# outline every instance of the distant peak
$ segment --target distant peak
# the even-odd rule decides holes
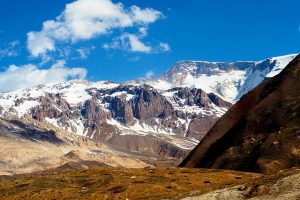
[[[277,60],[288,59],[292,59],[296,57],[299,53],[294,53],[296,54],[281,55],[283,56],[271,57],[268,59],[272,60]]]

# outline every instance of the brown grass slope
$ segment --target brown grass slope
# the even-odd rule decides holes
[[[207,199],[247,199],[255,197],[259,199],[299,199],[300,195],[300,169],[295,168],[282,171],[278,173],[270,175],[265,175],[253,173],[226,170],[206,169],[168,168],[159,168],[153,169],[149,168],[137,169],[115,168],[93,168],[86,170],[54,171],[50,171],[40,174],[32,174],[0,177],[0,200],[39,199],[49,200],[56,199],[83,199],[116,200],[143,200],[172,199],[177,200],[182,199],[186,200]],[[287,194],[290,198],[282,198]],[[207,193],[204,197],[201,196]]]
[[[182,194],[183,196],[188,195],[192,191],[198,191],[199,194],[226,187],[231,187],[257,181],[263,178],[261,174],[239,172],[223,170],[166,168],[148,169],[150,168],[138,169],[112,168],[94,168],[86,170],[73,170],[55,173],[47,173],[39,175],[20,175],[12,177],[4,177],[0,178],[0,199],[71,199],[105,199],[109,200],[118,199],[122,200],[129,199],[169,199]]]
[[[179,166],[183,167],[194,167],[217,168],[270,173],[283,169],[295,166],[299,166],[300,162],[300,55],[298,55],[280,74],[262,83],[244,96],[221,118],[216,123],[200,143]]]

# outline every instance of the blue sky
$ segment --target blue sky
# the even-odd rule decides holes
[[[111,80],[119,82],[146,76],[157,76],[180,60],[201,60],[220,61],[259,60],[269,57],[299,52],[300,42],[300,0],[267,0],[263,1],[255,0],[189,0],[185,1],[175,0],[112,0],[49,0],[0,0],[0,84],[4,85],[10,82],[12,78],[19,78],[24,81],[24,86],[30,86],[35,76],[43,77],[33,84],[64,80],[70,78],[84,78],[90,80]],[[43,27],[43,23],[52,20],[52,28]],[[81,8],[91,6],[90,13]],[[92,23],[86,26],[85,22]],[[17,87],[23,87],[21,83]],[[0,90],[6,90],[3,86]]]

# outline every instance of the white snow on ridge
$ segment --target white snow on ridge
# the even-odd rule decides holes
[[[240,97],[255,87],[267,78],[273,77],[278,74],[287,66],[289,62],[295,58],[299,54],[292,54],[283,56],[269,58],[265,60],[256,62],[252,61],[243,61],[227,63],[225,62],[192,61],[183,61],[178,63],[170,70],[163,76],[157,80],[150,83],[156,90],[169,89],[175,87],[179,87],[198,88],[203,90],[207,93],[213,93],[219,96],[225,100],[234,103],[239,100]],[[241,62],[248,63],[250,67],[242,70],[235,68],[231,68],[230,65],[228,70],[221,70],[215,65],[219,64],[221,65],[229,64],[233,65]],[[201,72],[204,66],[204,73],[198,72],[198,64]],[[201,65],[201,63],[205,63],[206,65]],[[208,67],[210,63],[212,67]],[[171,76],[173,79],[169,80]],[[210,73],[205,73],[209,71]]]
[[[35,107],[39,105],[40,105],[40,103],[36,101],[24,101],[24,102],[19,105],[20,106],[15,107],[15,109],[17,113],[18,117],[20,117],[26,114],[28,114],[29,110],[30,110]]]
[[[289,63],[289,62],[295,58],[298,54],[292,54],[290,55],[282,56],[270,58],[271,62],[274,62],[275,60],[276,63],[272,70],[265,76],[267,77],[271,77],[275,76],[281,72]]]
[[[128,127],[122,124],[116,120],[114,119],[111,119],[107,120],[107,123],[113,125],[118,128],[121,132],[121,135],[146,135],[153,134],[153,135],[157,134],[172,135],[177,135],[170,129],[163,128],[156,126],[151,126],[144,123],[139,123],[141,122],[136,121],[134,125]]]
[[[86,135],[85,130],[85,128],[83,124],[82,120],[78,119],[71,119],[67,121],[68,125],[63,126],[59,121],[58,119],[46,117],[45,120],[47,122],[53,125],[58,128],[65,130],[69,132],[74,133],[79,136],[84,136]]]
[[[166,81],[162,80],[157,80],[155,81],[149,81],[146,83],[150,85],[154,88],[159,91],[164,91],[172,88],[173,87],[175,86],[170,83]]]
[[[104,89],[112,89],[118,87],[120,84],[107,81],[96,81],[98,82],[90,83],[91,84],[90,86],[91,88]]]
[[[213,75],[209,76],[205,74],[201,75],[197,77],[194,77],[190,74],[187,76],[183,84],[184,87],[200,88],[206,92],[207,93],[221,94],[222,97],[226,97],[227,101],[233,102],[234,98],[238,95],[238,88],[242,83],[245,79],[245,71],[239,70],[231,70],[233,71],[219,73],[219,75]]]
[[[53,125],[58,128],[61,128],[57,121],[57,119],[53,119],[53,118],[46,117],[45,120],[47,122]]]
[[[3,109],[1,115],[8,114],[14,114],[19,117],[21,117],[27,114],[30,114],[31,109],[40,105],[37,98],[44,96],[48,93],[52,93],[54,94],[59,93],[70,105],[75,107],[81,104],[81,106],[84,102],[92,97],[86,90],[91,88],[102,89],[111,89],[120,85],[118,84],[105,81],[101,81],[93,83],[81,80],[73,80],[64,83],[41,85],[29,88],[24,89],[20,89],[10,92],[0,93],[0,105]],[[57,119],[46,118],[45,121],[52,124],[58,128],[62,128],[68,131],[73,132],[78,135],[84,136],[84,126],[82,121],[78,119],[74,120],[72,119],[68,120],[69,127],[66,126],[64,127],[59,123]],[[63,110],[54,104],[52,106],[60,112]],[[129,95],[125,98],[132,98],[133,95]],[[17,102],[21,100],[18,104]]]
[[[113,97],[117,97],[125,95],[126,99],[125,97],[126,101],[128,101],[134,98],[136,96],[131,94],[130,94],[125,91],[121,91],[119,92],[115,92],[109,95],[105,95],[108,96]]]
[[[102,89],[111,89],[118,86],[119,84],[107,82],[108,81],[101,81],[93,83],[85,81],[79,80],[74,80],[63,83],[42,85],[24,89],[20,89],[10,92],[0,93],[0,106],[4,108],[4,112],[8,112],[10,108],[16,109],[15,104],[16,100],[21,99],[25,99],[25,101],[37,99],[39,97],[44,96],[48,93],[60,93],[65,100],[72,106],[77,106],[78,104],[82,104],[87,100],[91,98],[91,97],[86,90],[91,88]]]
[[[83,123],[80,119],[76,119],[74,120],[70,120],[71,125],[72,126],[68,128],[69,133],[70,132],[74,132],[77,135],[81,136],[85,136],[85,128]]]
[[[89,86],[84,84],[71,84],[69,87],[65,88],[64,88],[60,91],[62,95],[63,98],[67,100],[68,103],[72,106],[79,105],[77,104],[82,104],[87,100],[91,98],[91,97],[85,90],[89,88]],[[54,91],[57,92],[59,91]]]

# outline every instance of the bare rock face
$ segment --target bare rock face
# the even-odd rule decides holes
[[[223,99],[216,95],[212,93],[209,93],[208,95],[208,99],[209,98],[211,102],[220,107],[229,108],[233,105],[232,104],[228,102],[223,100]]]
[[[81,112],[82,116],[86,119],[87,119],[87,122],[91,123],[104,121],[111,118],[111,114],[104,110],[103,109],[102,107],[97,104],[97,99],[93,98],[91,99],[86,101]]]
[[[113,117],[118,119],[120,122],[125,124],[126,125],[133,125],[134,121],[133,106],[133,100],[130,100],[128,103],[121,95],[121,98],[115,97],[112,99],[111,104],[112,115]]]
[[[221,107],[228,108],[232,106],[232,104],[223,100],[223,99],[216,95],[212,93],[206,94],[203,90],[194,88],[193,89],[185,88],[176,88],[180,90],[178,90],[178,97],[182,99],[187,99],[187,105],[192,106],[196,105],[202,108],[208,108],[210,107],[212,103],[216,105]]]
[[[299,138],[300,134],[300,86],[299,82],[300,78],[300,56],[297,56],[280,74],[262,83],[245,95],[222,117],[218,120],[200,143],[181,164],[182,167],[200,167],[217,168],[268,173],[272,173],[284,169],[300,165],[300,156],[299,152],[300,142]]]
[[[38,120],[41,121],[45,120],[45,117],[56,118],[61,117],[61,114],[59,110],[52,106],[57,102],[55,102],[56,96],[52,94],[51,94],[47,97],[39,97],[38,101],[41,103],[41,106],[34,108],[33,112],[32,110],[33,116],[33,118]]]
[[[202,140],[207,133],[207,131],[211,129],[211,128],[218,119],[219,118],[207,116],[206,117],[202,116],[195,116],[191,121],[189,125],[188,130],[186,134],[186,137],[190,137],[195,138],[200,141]]]
[[[62,126],[71,126],[69,122],[67,121],[70,119],[76,119],[81,117],[80,108],[71,108],[71,107],[66,100],[61,97],[60,94],[47,93],[45,96],[40,96],[37,100],[40,104],[39,106],[35,107],[31,110],[31,114],[34,119],[41,121],[45,121],[47,119],[45,118],[52,119],[56,119],[61,125]]]
[[[105,141],[106,137],[109,136],[108,133],[114,132],[115,128],[112,126],[106,123],[106,120],[112,118],[112,114],[98,105],[97,100],[94,96],[92,99],[86,101],[81,112],[82,115],[85,120],[84,125],[87,134],[86,136],[102,142]]]
[[[191,106],[196,105],[200,107],[206,108],[209,107],[209,103],[211,103],[211,101],[206,93],[200,89],[194,89],[184,88],[178,92],[178,96],[182,99],[187,99],[187,105]]]
[[[145,121],[150,120],[154,117],[158,117],[164,119],[172,118],[176,118],[175,113],[173,109],[171,104],[162,96],[155,90],[152,88],[148,86],[138,91],[137,94],[136,103],[134,107],[135,114],[133,115],[138,119],[140,119]]]
[[[200,141],[206,134],[207,132],[217,120],[226,110],[232,106],[232,104],[223,100],[216,95],[211,93],[207,94],[203,90],[194,88],[195,89],[183,88],[178,87],[176,88],[172,88],[166,92],[175,92],[173,96],[173,104],[177,103],[178,110],[176,110],[176,115],[178,118],[190,120],[190,122],[183,132],[185,133],[184,136],[187,137],[195,138]],[[219,110],[215,108],[221,108],[224,110]],[[181,108],[187,108],[185,110]]]

